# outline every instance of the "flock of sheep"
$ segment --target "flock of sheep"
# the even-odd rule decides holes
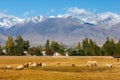
[[[25,68],[31,68],[40,67],[45,68],[46,67],[46,63],[36,62],[31,63],[33,62],[28,62],[30,63],[25,63],[16,67],[16,70],[23,70]],[[89,61],[91,60],[87,61],[86,66],[87,67],[97,67],[98,66],[97,61]],[[106,63],[106,67],[108,68],[112,68],[113,65],[111,64]],[[8,64],[7,66],[3,68],[7,69],[13,69],[13,67],[9,65]],[[73,64],[70,66],[74,67],[77,65]],[[57,63],[58,66],[61,66],[61,63]],[[117,61],[119,61],[118,58]]]
[[[97,61],[88,61],[86,65],[88,67],[97,67],[98,63],[97,65]],[[108,68],[112,68],[112,64],[106,63],[106,67]]]
[[[39,67],[39,66],[43,68],[47,67],[46,66],[46,63],[32,62],[34,63],[28,62],[30,63],[27,63],[20,65],[16,67],[16,70],[23,70],[25,68],[32,68]],[[7,69],[13,69],[13,67],[9,65],[8,65],[4,68]]]

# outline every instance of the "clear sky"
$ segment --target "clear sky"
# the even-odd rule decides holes
[[[67,9],[70,8],[75,7],[80,8],[91,11],[91,12],[100,13],[109,11],[112,12],[116,13],[120,13],[120,0],[0,0],[0,13],[4,13],[14,15],[20,17],[30,16],[37,15],[43,15],[45,16],[56,15],[64,13],[66,13]]]

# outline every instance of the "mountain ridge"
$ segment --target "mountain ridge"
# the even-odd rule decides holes
[[[116,39],[114,40],[119,40],[120,38],[120,33],[119,29],[120,24],[119,20],[117,21],[117,19],[114,19],[113,15],[109,19],[107,16],[108,20],[105,20],[105,19],[98,24],[94,24],[90,22],[82,20],[82,19],[71,16],[64,16],[63,14],[63,17],[59,15],[59,17],[48,17],[48,18],[41,16],[36,16],[29,18],[25,19],[21,19],[20,22],[16,23],[15,23],[10,27],[11,26],[3,28],[5,27],[3,26],[1,27],[0,34],[3,36],[0,39],[3,43],[4,42],[7,40],[7,36],[11,35],[11,36],[15,37],[17,34],[21,34],[23,37],[25,39],[30,41],[32,46],[33,45],[44,44],[46,40],[47,39],[59,41],[61,43],[63,43],[67,45],[74,45],[78,42],[79,42],[83,41],[81,40],[87,37],[92,39],[96,41],[98,44],[102,44],[105,41],[106,37],[110,37]],[[113,23],[110,22],[112,22],[113,20]],[[115,20],[116,22],[114,23]]]

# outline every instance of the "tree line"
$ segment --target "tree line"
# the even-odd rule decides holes
[[[30,46],[30,44],[28,40],[24,40],[21,35],[17,35],[15,41],[12,36],[8,36],[8,38],[6,42],[6,45],[4,47],[0,45],[0,55],[10,55],[10,56],[14,55],[18,56],[27,55],[31,55],[42,56],[43,54],[42,52],[44,51],[46,55],[50,55],[51,56],[55,54],[53,53],[59,53],[60,55],[64,55],[68,54],[70,56],[120,56],[120,39],[119,41],[115,43],[114,39],[112,38],[106,38],[106,40],[102,46],[97,45],[96,42],[91,39],[86,38],[82,40],[82,43],[78,43],[76,47],[73,47],[71,48],[63,44],[61,44],[56,41],[51,41],[48,39],[47,39],[45,44],[44,46],[40,46],[34,47]],[[3,52],[3,49],[7,50],[6,51],[6,53]]]

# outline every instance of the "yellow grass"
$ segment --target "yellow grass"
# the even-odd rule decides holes
[[[113,58],[99,57],[66,57],[25,57],[7,56],[1,56],[0,59],[0,80],[120,80],[120,62],[117,62],[117,60]],[[47,67],[43,69],[40,67],[34,68],[26,68],[23,70],[17,70],[15,69],[18,65],[30,62],[35,62],[33,61],[38,62],[45,62],[47,65]],[[93,60],[97,61],[98,65],[97,67],[86,67],[85,64],[86,64],[88,60]],[[106,63],[111,63],[113,64],[113,68],[111,69],[106,68]],[[6,67],[7,65],[11,65],[13,68],[12,70],[8,70],[4,69],[5,65]],[[75,67],[70,66],[73,64],[75,64]],[[58,63],[61,63],[61,65],[58,65]]]

